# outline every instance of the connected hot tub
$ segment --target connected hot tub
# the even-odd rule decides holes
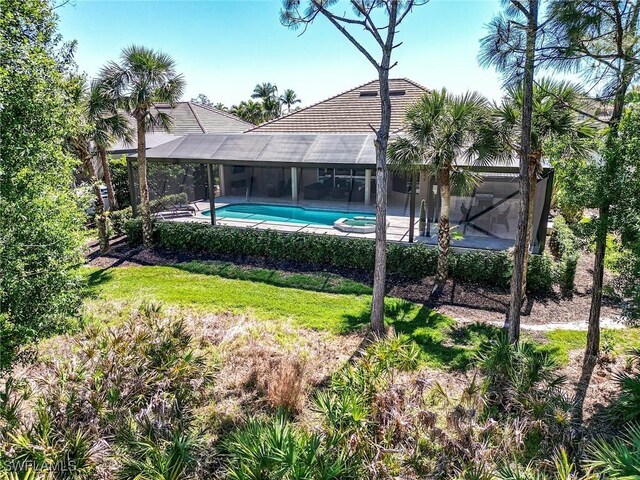
[[[375,233],[376,219],[377,218],[368,216],[356,216],[351,218],[340,218],[334,222],[333,227],[341,231],[351,233],[360,233],[364,234],[369,233]]]

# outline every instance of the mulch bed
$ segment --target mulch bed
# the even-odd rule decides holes
[[[497,323],[504,320],[509,301],[509,290],[458,282],[450,280],[441,294],[437,299],[432,298],[433,276],[418,280],[389,276],[387,282],[387,294],[431,307],[460,321]],[[151,250],[129,246],[124,237],[113,241],[111,250],[105,255],[100,255],[95,244],[89,245],[86,254],[87,264],[102,268],[129,266],[168,265],[196,260],[213,260],[231,262],[235,264],[293,272],[330,272],[369,285],[373,284],[373,274],[353,270],[301,264],[288,261],[234,255],[179,253],[155,249]],[[591,300],[590,290],[593,255],[584,252],[578,264],[575,289],[570,297],[563,296],[557,288],[551,294],[544,296],[533,296],[528,299],[522,319],[523,325],[531,324],[587,322]],[[616,304],[604,302],[601,314],[603,318],[614,320],[620,318],[620,308]]]

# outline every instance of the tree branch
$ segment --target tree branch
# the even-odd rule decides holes
[[[544,88],[544,86],[534,79],[534,83],[543,91],[551,96],[563,106],[575,112],[583,115],[593,120],[604,124],[609,126],[610,122],[609,121],[600,119],[597,116],[578,108],[571,104],[567,102],[556,94],[556,93]]]
[[[379,72],[380,68],[380,65],[366,49],[363,45],[358,42],[351,34],[336,18],[334,14],[330,12],[317,0],[311,0],[318,10],[352,43]]]

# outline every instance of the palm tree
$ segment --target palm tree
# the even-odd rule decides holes
[[[278,91],[277,86],[268,82],[264,82],[256,85],[252,94],[251,93],[251,98],[256,99],[260,99],[264,101],[269,98],[277,97]]]
[[[291,89],[286,89],[280,97],[280,103],[287,106],[288,113],[291,113],[291,106],[301,102],[301,99],[298,98],[295,92]]]
[[[105,210],[105,206],[93,161],[94,153],[96,124],[89,120],[88,111],[89,95],[85,78],[78,76],[71,76],[69,83],[71,100],[80,121],[76,133],[71,137],[66,139],[67,148],[79,159],[95,194],[94,204],[95,210],[95,216],[101,253],[105,253],[110,249]]]
[[[263,121],[265,117],[263,106],[261,103],[251,100],[246,101],[242,101],[237,105],[231,106],[230,112],[240,118],[246,121],[257,125]]]
[[[169,131],[171,123],[171,116],[153,109],[154,103],[167,103],[171,106],[175,105],[182,95],[185,83],[182,75],[176,73],[174,60],[168,55],[145,47],[133,45],[123,49],[120,64],[112,61],[102,68],[99,78],[111,98],[115,99],[123,110],[135,118],[137,134],[137,153],[140,201],[140,208],[143,225],[143,244],[148,247],[152,245],[152,233],[151,216],[149,208],[149,193],[147,177],[146,142],[145,133],[158,128]]]
[[[255,85],[251,98],[256,99],[262,99],[263,115],[262,121],[267,121],[280,116],[281,114],[281,101],[278,95],[278,90],[277,86],[268,82]]]
[[[538,176],[542,170],[542,161],[546,147],[554,140],[562,139],[565,146],[564,156],[586,156],[589,152],[590,141],[595,131],[589,122],[580,120],[575,110],[581,102],[581,92],[574,86],[566,82],[559,82],[543,78],[534,85],[531,133],[531,143],[528,170],[530,184],[529,195],[529,205],[526,232],[527,245],[531,244],[533,216]],[[501,142],[508,147],[511,157],[518,158],[523,100],[523,91],[521,85],[507,88],[507,94],[503,102],[494,109],[494,122]],[[525,295],[527,271],[528,250],[526,248],[521,295]]]
[[[489,133],[487,100],[475,91],[460,95],[452,95],[444,89],[439,92],[435,91],[426,93],[407,111],[405,135],[391,142],[389,149],[391,168],[414,174],[425,167],[430,169],[439,180],[441,195],[441,207],[439,223],[438,242],[439,253],[435,289],[440,292],[448,275],[448,258],[450,246],[450,202],[452,186],[468,184],[475,180],[475,176],[456,167],[456,160],[461,157],[489,159],[490,148],[481,146],[486,143],[487,147],[492,137]]]
[[[89,94],[86,111],[87,119],[93,128],[92,139],[102,165],[104,182],[106,186],[111,210],[115,210],[118,208],[107,157],[107,151],[117,139],[129,143],[133,141],[132,131],[128,116],[118,110],[117,105],[109,96],[101,84],[93,81]]]

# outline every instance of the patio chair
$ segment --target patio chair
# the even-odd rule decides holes
[[[507,205],[507,207],[501,212],[497,214],[495,218],[495,222],[496,226],[501,225],[505,226],[507,232],[509,232],[509,226],[508,217],[510,212],[511,206],[512,205]]]

